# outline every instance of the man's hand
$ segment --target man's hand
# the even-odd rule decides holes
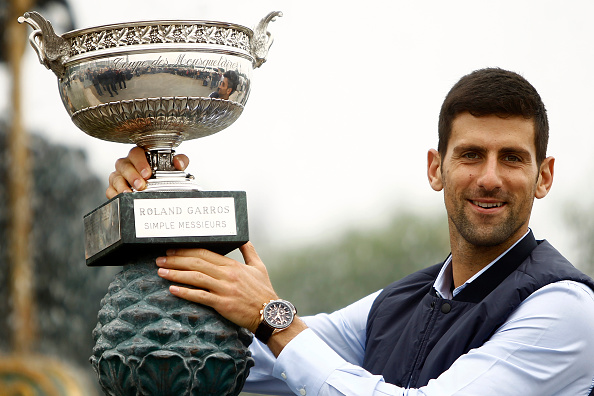
[[[170,281],[190,286],[191,287],[171,286],[170,291],[175,295],[184,299],[209,306],[218,311],[221,315],[240,326],[247,328],[250,332],[255,332],[260,322],[260,312],[263,303],[278,298],[272,287],[267,271],[252,244],[248,242],[240,248],[245,264],[224,256],[202,249],[179,249],[167,251],[167,256],[158,258],[156,262],[160,268],[158,272],[160,276]]]
[[[152,176],[152,171],[148,163],[144,150],[138,147],[134,147],[129,153],[127,157],[118,159],[115,164],[115,171],[110,174],[109,179],[109,185],[106,191],[106,197],[110,199],[123,192],[132,192],[132,186],[135,190],[140,191],[146,188],[146,181]],[[189,162],[188,157],[182,154],[174,156],[173,162],[176,169],[181,170],[185,170]]]
[[[159,275],[163,278],[189,287],[175,285],[170,287],[171,293],[181,298],[212,307],[224,317],[238,325],[246,328],[254,333],[260,323],[260,311],[265,303],[278,298],[272,286],[265,266],[261,260],[252,244],[249,242],[239,248],[246,264],[204,249],[183,249],[169,250],[166,257],[160,257],[155,261],[159,267]],[[292,325],[286,330],[272,336],[268,344],[272,352],[277,356],[289,341],[306,328],[305,324],[297,317]]]

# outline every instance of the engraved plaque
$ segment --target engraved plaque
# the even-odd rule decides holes
[[[187,198],[165,199],[134,199],[134,207],[136,238],[222,235],[236,235],[235,206],[233,197],[222,197],[218,198]]]

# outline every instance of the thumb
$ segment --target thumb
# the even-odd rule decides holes
[[[182,171],[185,170],[189,163],[189,159],[186,155],[182,154],[177,154],[179,155],[175,155],[173,159],[173,163],[175,168]]]
[[[239,249],[244,259],[246,265],[264,265],[258,254],[255,248],[252,243],[248,241],[248,242],[241,246]]]

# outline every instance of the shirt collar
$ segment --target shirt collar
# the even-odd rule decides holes
[[[463,284],[453,290],[451,290],[453,282],[452,265],[452,258],[450,254],[444,263],[434,283],[434,287],[437,293],[441,298],[448,299],[452,299],[466,287],[492,266],[502,257],[506,254],[530,233],[530,229],[509,248]]]

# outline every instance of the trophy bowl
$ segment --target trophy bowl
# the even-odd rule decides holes
[[[70,31],[60,36],[55,34],[52,24],[37,12],[27,12],[18,21],[29,24],[34,30],[28,38],[41,63],[57,75],[61,99],[75,125],[90,136],[108,141],[136,144],[144,149],[153,170],[153,176],[148,185],[149,190],[180,190],[196,188],[190,175],[175,170],[172,164],[174,150],[182,141],[204,137],[220,131],[232,124],[241,114],[250,94],[252,72],[266,61],[268,50],[273,40],[266,27],[282,12],[272,12],[262,19],[254,30],[236,24],[208,21],[172,20],[120,23]]]

